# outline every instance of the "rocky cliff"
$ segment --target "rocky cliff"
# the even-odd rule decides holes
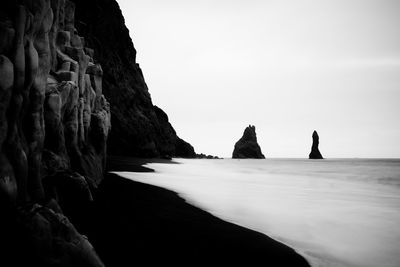
[[[85,205],[92,200],[91,189],[95,188],[102,180],[106,157],[106,142],[111,128],[109,103],[103,95],[102,68],[94,58],[94,52],[75,28],[75,4],[67,0],[3,0],[0,4],[0,212],[2,218],[0,228],[2,238],[0,242],[1,260],[13,260],[13,266],[67,266],[103,266],[87,239],[79,233],[64,215],[72,217]]]
[[[312,145],[311,151],[309,155],[309,159],[323,159],[322,155],[319,150],[319,137],[317,132],[315,130],[312,135],[313,142]]]
[[[255,126],[253,126],[249,125],[245,130],[242,137],[236,142],[232,156],[232,158],[251,158],[262,159],[266,157],[262,154],[261,149],[257,142],[257,138],[256,135]]]
[[[108,139],[112,153],[139,156],[169,156],[192,157],[196,155],[192,146],[179,138],[169,122],[168,117],[161,109],[153,105],[141,71],[135,59],[136,53],[116,0],[77,1],[63,0],[3,0],[0,4],[0,214],[4,219],[0,221],[0,259],[13,261],[15,266],[35,265],[40,266],[99,266],[103,265],[87,239],[79,233],[70,221],[81,227],[85,226],[82,218],[93,200],[94,190],[102,180],[105,167]],[[110,136],[112,112],[115,126]],[[108,98],[112,103],[111,110]]]
[[[76,5],[76,22],[78,30],[85,36],[85,41],[95,52],[95,56],[103,68],[103,92],[111,105],[112,121],[113,129],[109,136],[108,147],[109,153],[115,155],[125,155],[143,157],[172,156],[189,157],[196,157],[193,148],[177,136],[166,115],[161,109],[153,105],[143,74],[136,60],[136,51],[134,47],[120,9],[115,0],[73,0]]]

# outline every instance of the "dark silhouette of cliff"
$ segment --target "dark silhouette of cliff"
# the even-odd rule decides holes
[[[311,151],[309,155],[309,159],[323,159],[323,158],[320,152],[318,147],[319,145],[319,137],[317,132],[315,130],[312,135],[313,142],[312,144]]]
[[[192,146],[179,138],[162,110],[154,106],[141,69],[136,61],[136,52],[123,18],[120,8],[115,0],[73,0],[76,6],[76,18],[78,31],[83,33],[87,45],[94,49],[96,58],[102,66],[103,72],[103,91],[110,104],[111,108],[113,129],[108,140],[108,150],[110,154],[143,157],[172,156],[187,157],[196,157]]]
[[[232,156],[232,158],[247,158],[264,159],[265,157],[262,153],[260,147],[257,142],[257,139],[255,130],[255,126],[253,126],[249,125],[245,130],[241,139],[236,142]]]

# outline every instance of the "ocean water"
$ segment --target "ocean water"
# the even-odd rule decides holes
[[[227,159],[220,160],[174,159],[178,164],[169,164],[151,163],[146,166],[155,169],[155,173],[118,173],[130,179],[166,188],[174,191],[189,202],[223,219],[261,232],[290,246],[305,257],[314,266],[400,267],[400,159],[330,159],[322,160],[288,159],[245,160]]]

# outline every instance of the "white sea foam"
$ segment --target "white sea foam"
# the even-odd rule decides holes
[[[156,173],[118,173],[125,177],[142,182],[167,188],[177,192],[188,201],[204,209],[221,218],[264,233],[294,248],[306,257],[313,266],[400,267],[400,160],[363,160],[359,159],[333,160],[270,159],[262,160],[192,160],[180,159],[175,161],[182,164],[162,164],[154,163],[146,165],[156,170]]]

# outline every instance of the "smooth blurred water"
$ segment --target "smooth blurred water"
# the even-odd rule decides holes
[[[292,247],[307,258],[313,266],[400,267],[400,159],[338,159],[314,160],[292,159],[241,160],[228,159],[220,160],[176,159],[180,164],[147,164],[148,167],[155,169],[156,173],[119,173],[130,179],[167,188],[177,192],[189,202],[221,218],[264,233]]]

